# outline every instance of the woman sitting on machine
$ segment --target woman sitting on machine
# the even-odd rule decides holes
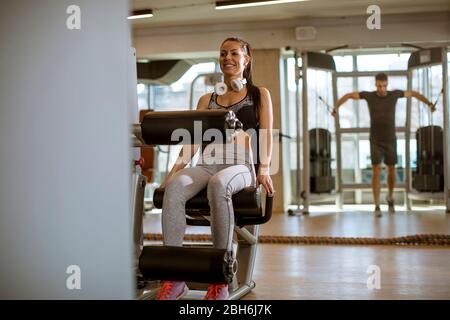
[[[186,226],[185,209],[186,202],[207,186],[207,194],[211,212],[211,230],[214,248],[231,250],[234,225],[234,217],[232,195],[247,187],[262,184],[268,194],[273,194],[274,190],[269,171],[272,148],[272,105],[269,91],[265,88],[255,86],[252,81],[252,60],[251,49],[248,43],[238,38],[226,38],[220,48],[220,67],[224,76],[224,83],[216,85],[215,92],[203,95],[198,102],[197,110],[231,109],[242,123],[244,131],[260,131],[264,134],[259,139],[265,143],[257,175],[253,163],[251,143],[238,144],[242,139],[233,139],[232,143],[223,144],[221,148],[206,148],[195,167],[185,168],[197,151],[199,145],[184,146],[174,166],[161,185],[165,190],[162,211],[162,222],[163,242],[165,246],[182,246]],[[180,281],[163,281],[157,297],[158,300],[170,300],[179,299],[188,292],[187,283]],[[209,285],[205,296],[205,300],[225,300],[228,296],[228,285],[215,283]],[[241,133],[253,140],[257,136]]]

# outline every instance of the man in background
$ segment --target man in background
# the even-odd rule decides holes
[[[380,206],[380,187],[381,163],[383,160],[387,167],[388,175],[387,183],[388,185],[388,193],[386,199],[391,214],[395,211],[394,206],[393,192],[395,184],[395,166],[397,162],[397,147],[395,129],[395,112],[397,100],[401,98],[413,97],[425,103],[433,113],[436,107],[426,98],[418,92],[410,90],[406,91],[399,90],[387,91],[388,79],[386,73],[380,73],[375,76],[375,81],[376,91],[365,91],[348,93],[341,97],[337,102],[333,110],[333,117],[337,114],[338,108],[349,99],[363,99],[367,101],[370,115],[370,148],[372,168],[373,173],[372,178],[372,186],[373,198],[375,206],[375,214],[378,218],[382,216]]]

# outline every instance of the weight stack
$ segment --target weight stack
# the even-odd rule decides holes
[[[321,128],[315,128],[310,130],[309,129],[310,149],[310,192],[315,193],[329,193],[335,189],[335,177],[332,176],[331,163],[331,134],[328,130]]]
[[[412,184],[413,188],[420,192],[442,192],[444,188],[443,161],[443,131],[441,127],[437,126],[426,126],[418,129],[416,133],[417,151],[417,167],[412,176]]]

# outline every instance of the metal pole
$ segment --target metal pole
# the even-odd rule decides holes
[[[296,174],[297,172],[296,183],[296,192],[297,210],[299,210],[301,201],[301,195],[300,197],[301,189],[301,177],[302,179],[301,170],[301,139],[300,116],[300,112],[299,89],[299,81],[301,76],[298,63],[298,55],[297,50],[294,51],[295,69],[295,77],[296,91],[295,95],[296,117],[297,122],[296,129],[297,133],[296,142],[296,151],[297,169]]]
[[[449,195],[450,197],[449,184],[449,179],[448,175],[450,171],[449,154],[448,156],[449,149],[448,145],[450,142],[449,118],[448,120],[449,115],[448,94],[448,77],[447,79],[448,71],[448,65],[447,52],[446,48],[442,48],[442,75],[443,97],[443,102],[444,130],[444,179],[444,194],[446,209],[446,213],[450,213],[450,202]]]
[[[341,72],[337,72],[337,76],[340,77],[373,77],[380,72],[384,73],[388,76],[405,76],[407,72],[405,71],[394,71],[385,70],[381,71],[359,71]],[[355,63],[354,66],[356,65]]]
[[[362,183],[362,177],[361,170],[359,162],[360,154],[360,148],[359,146],[360,136],[357,132],[353,140],[356,152],[354,173],[355,181],[357,183]],[[360,105],[359,107],[360,102],[356,100],[352,100],[352,105],[356,120],[355,124],[358,129],[360,125]],[[363,194],[361,190],[355,190],[354,194],[355,204],[361,204],[362,202]],[[353,92],[359,92],[359,86],[357,77],[353,77],[352,84]],[[357,56],[353,54],[352,58],[353,66],[353,70],[358,70],[357,63]]]
[[[298,53],[296,49],[294,49],[295,71],[295,80],[296,88],[295,99],[296,115],[296,157],[297,162],[296,179],[296,199],[297,209],[293,210],[289,209],[288,212],[289,215],[296,215],[297,213],[304,212],[300,207],[302,200],[302,173],[304,176],[304,171],[302,171],[302,155],[301,151],[304,146],[302,142],[301,120],[300,101],[300,87],[299,89],[300,78],[305,78],[306,76],[305,66],[303,64],[300,74],[300,69],[298,63]],[[305,88],[303,85],[303,92]]]
[[[301,195],[303,199],[303,213],[308,215],[309,211],[309,199],[308,199],[310,191],[310,145],[309,141],[308,118],[308,86],[307,82],[308,60],[308,55],[305,51],[302,55],[302,115],[303,149],[303,189]]]
[[[368,133],[370,132],[370,128],[366,127],[367,128],[360,128],[356,127],[358,128],[341,128],[341,130],[340,130],[342,134],[361,133]],[[395,132],[397,133],[406,131],[406,127],[395,127]]]
[[[405,182],[405,202],[406,210],[409,211],[411,210],[411,201],[409,198],[409,194],[411,190],[411,179],[410,156],[410,145],[411,123],[411,98],[407,98],[406,115],[406,119],[405,128],[406,126],[405,135],[405,166],[404,170]],[[412,90],[412,71],[408,71],[407,86],[407,90]]]
[[[336,204],[341,211],[343,207],[343,200],[342,177],[342,164],[341,143],[341,139],[340,126],[339,117],[337,113],[334,120],[335,122],[335,129],[336,151],[336,169],[337,195]],[[337,94],[337,79],[336,72],[333,72],[332,75],[333,99],[333,105],[335,106],[338,99]]]

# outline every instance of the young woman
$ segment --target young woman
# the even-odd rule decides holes
[[[269,175],[269,167],[272,149],[272,126],[273,120],[271,99],[269,91],[265,88],[255,86],[252,81],[252,60],[251,49],[248,43],[238,38],[226,38],[220,48],[220,67],[223,73],[227,90],[224,94],[210,93],[201,97],[197,105],[197,110],[216,109],[227,109],[232,110],[243,124],[244,132],[255,132],[261,130],[259,136],[259,149],[264,142],[263,153],[259,155],[259,170],[255,173],[252,154],[252,139],[257,139],[256,134],[240,133],[247,137],[247,143],[237,143],[243,139],[234,139],[231,143],[222,144],[223,148],[214,148],[215,152],[210,152],[205,149],[196,167],[185,168],[200,146],[187,146],[183,147],[175,164],[162,185],[165,189],[162,212],[162,226],[164,245],[171,246],[182,246],[185,229],[185,202],[207,186],[207,194],[211,211],[211,232],[215,248],[231,250],[234,224],[234,214],[231,196],[246,187],[262,184],[268,194],[274,194],[272,181]],[[185,282],[175,281],[163,281],[157,299],[162,300],[180,299],[188,290]],[[228,284],[209,284],[205,300],[225,300],[228,296]],[[241,88],[236,88],[235,83],[242,83]],[[224,159],[219,163],[214,163],[219,158]]]

